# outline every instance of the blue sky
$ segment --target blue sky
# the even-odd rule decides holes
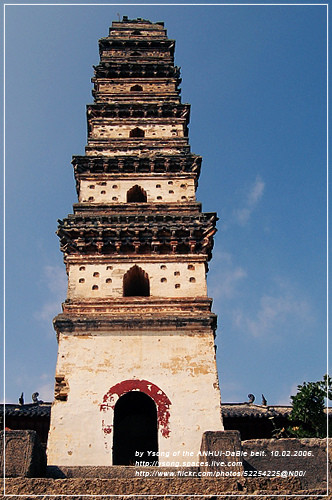
[[[182,68],[182,101],[192,104],[189,131],[191,151],[204,157],[197,196],[205,211],[216,211],[220,219],[208,279],[209,295],[214,298],[213,310],[218,314],[217,359],[223,402],[244,402],[249,392],[255,394],[259,404],[262,392],[270,404],[289,404],[289,396],[295,393],[297,384],[320,379],[326,371],[326,6],[274,6],[270,5],[154,6],[94,5],[86,6],[8,5],[6,10],[6,397],[8,402],[15,402],[23,390],[28,403],[32,392],[38,391],[43,400],[52,400],[57,345],[51,319],[59,312],[66,295],[66,275],[56,235],[57,220],[71,213],[76,196],[70,156],[84,153],[86,138],[85,104],[92,102],[91,89],[92,65],[99,63],[98,39],[107,35],[110,22],[124,15],[165,22],[169,37],[176,39],[176,64]]]

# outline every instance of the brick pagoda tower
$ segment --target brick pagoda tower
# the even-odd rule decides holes
[[[87,106],[88,140],[85,156],[74,156],[73,161],[78,197],[73,213],[59,223],[58,233],[68,276],[68,294],[61,313],[54,320],[58,343],[55,391],[48,445],[48,463],[59,465],[131,465],[137,461],[137,451],[141,452],[140,460],[155,464],[159,459],[146,451],[160,452],[162,456],[177,451],[199,452],[203,432],[223,430],[215,355],[214,334],[216,323],[206,285],[207,262],[211,257],[216,219],[215,213],[202,213],[195,194],[202,158],[191,153],[188,139],[189,105],[181,103],[179,69],[174,66],[174,41],[167,38],[163,23],[153,23],[142,19],[128,20],[125,16],[122,22],[113,22],[108,37],[99,40],[100,62],[95,68],[93,104]]]

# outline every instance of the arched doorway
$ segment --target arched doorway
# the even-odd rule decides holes
[[[147,274],[139,266],[135,265],[124,275],[123,282],[123,297],[136,296],[149,296],[150,294],[149,278]]]
[[[130,90],[131,91],[143,91],[143,87],[140,85],[135,85],[131,87]]]
[[[136,203],[143,202],[147,202],[147,195],[145,191],[140,186],[136,185],[132,187],[132,188],[128,190],[127,195],[127,202]]]
[[[158,435],[163,439],[169,439],[171,431],[169,423],[171,402],[163,390],[152,382],[144,379],[128,379],[120,382],[112,386],[103,397],[100,407],[101,417],[101,423],[104,439],[105,450],[108,452],[113,448],[114,426],[114,410],[117,403],[124,395],[130,392],[143,393],[152,399],[157,409],[158,431]]]
[[[145,135],[145,131],[137,127],[133,129],[132,129],[129,134],[129,137],[137,138],[138,137],[144,137]]]
[[[119,398],[114,408],[114,426],[113,449],[113,465],[135,465],[136,461],[142,461],[157,465],[158,458],[147,453],[149,451],[158,452],[158,429],[157,410],[155,401],[144,393],[139,391],[130,391]],[[135,452],[141,452],[138,456]]]

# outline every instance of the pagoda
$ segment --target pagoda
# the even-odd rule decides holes
[[[196,455],[200,449],[203,432],[223,430],[215,352],[216,317],[211,311],[212,300],[207,297],[206,275],[213,245],[217,217],[215,213],[202,213],[195,196],[202,158],[190,152],[188,137],[190,105],[180,102],[180,69],[174,66],[174,40],[168,39],[163,23],[124,17],[122,21],[113,22],[108,36],[99,40],[100,61],[92,78],[94,103],[87,106],[88,139],[84,156],[74,156],[72,160],[78,197],[71,214],[59,223],[58,234],[68,277],[68,291],[62,312],[53,320],[59,344],[48,446],[48,464],[77,466],[90,465],[161,465],[160,457],[172,457],[173,453]]]

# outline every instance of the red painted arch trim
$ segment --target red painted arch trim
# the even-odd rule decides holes
[[[110,388],[103,398],[103,402],[100,406],[100,411],[106,411],[110,409],[114,410],[115,405],[118,398],[131,391],[140,391],[152,398],[156,405],[157,409],[158,426],[160,426],[162,435],[167,438],[170,434],[169,425],[170,409],[171,402],[164,392],[156,385],[148,381],[144,380],[133,379],[131,380],[126,380],[119,383]]]

